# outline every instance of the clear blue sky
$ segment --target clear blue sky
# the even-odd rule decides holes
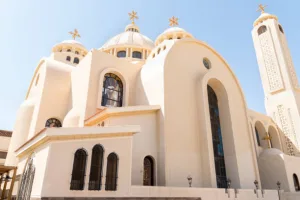
[[[125,26],[129,23],[128,12],[134,10],[138,12],[139,18],[137,23],[142,33],[153,40],[168,27],[168,19],[174,15],[179,18],[179,26],[191,33],[198,39],[207,42],[225,58],[238,78],[246,97],[248,107],[257,111],[264,113],[264,96],[251,36],[252,24],[259,14],[256,10],[259,3],[267,4],[267,12],[277,15],[285,31],[289,44],[296,70],[300,75],[300,57],[298,56],[300,39],[299,21],[300,17],[299,7],[300,1],[264,0],[260,1],[256,0],[163,0],[91,0],[87,1],[79,0],[51,0],[46,1],[36,0],[0,0],[0,49],[1,67],[0,89],[1,93],[0,104],[0,129],[12,130],[15,122],[16,115],[19,105],[23,102],[34,71],[41,57],[49,56],[53,45],[65,39],[70,39],[69,31],[77,28],[82,36],[80,40],[88,49],[101,47],[109,38],[123,31]]]

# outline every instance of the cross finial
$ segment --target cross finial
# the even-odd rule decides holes
[[[257,12],[261,11],[259,12],[263,13],[265,12],[265,8],[268,6],[266,5],[259,4],[259,6],[257,10]]]
[[[268,144],[268,148],[271,148],[271,141],[272,137],[270,136],[268,132],[266,132],[266,135],[263,139],[263,140],[267,140]]]
[[[132,24],[134,24],[134,20],[137,19],[138,19],[137,12],[133,11],[130,13],[128,13],[131,21],[132,21]]]
[[[169,26],[177,26],[178,24],[178,18],[177,18],[173,16],[173,17],[169,19]]]
[[[77,29],[74,29],[74,32],[70,31],[69,34],[71,34],[73,39],[74,39],[75,41],[76,37],[80,38],[80,34],[79,34]]]

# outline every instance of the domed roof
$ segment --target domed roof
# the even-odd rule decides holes
[[[55,49],[61,46],[69,46],[81,49],[85,51],[87,51],[83,44],[78,41],[74,40],[65,40],[61,42],[55,45],[54,45],[53,49]]]
[[[139,32],[139,28],[134,24],[130,24],[128,25],[127,25],[124,32],[117,35],[108,40],[101,48],[102,49],[106,49],[115,46],[127,46],[140,47],[148,49],[152,49],[154,46],[154,44],[152,40],[145,36],[140,33]]]
[[[193,38],[193,36],[185,30],[183,28],[177,27],[171,27],[167,29],[162,33],[158,36],[155,42],[155,45],[157,45],[167,38],[173,38],[174,34],[177,38],[176,34],[177,35],[181,35],[180,39],[181,38],[185,38],[186,37]]]
[[[260,157],[262,157],[274,155],[283,155],[283,152],[278,149],[274,148],[269,148],[271,149],[265,149],[260,155]]]
[[[264,21],[268,19],[273,19],[278,20],[277,16],[267,13],[263,12],[254,22],[253,26],[255,26]]]
[[[188,32],[183,29],[179,27],[171,27],[167,29],[161,34],[163,34],[173,32]]]

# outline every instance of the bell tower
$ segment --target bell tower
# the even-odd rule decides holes
[[[265,6],[259,5],[259,10],[261,14],[258,19],[256,19],[253,25],[252,35],[263,86],[265,97],[265,107],[268,115],[273,119],[284,134],[285,151],[290,155],[294,155],[299,150],[300,144],[300,119],[299,115],[300,107],[300,91],[297,77],[287,43],[284,30],[280,24],[279,24],[277,16],[265,12]]]

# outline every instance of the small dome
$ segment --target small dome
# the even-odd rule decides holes
[[[155,42],[155,45],[157,45],[159,44],[166,39],[176,39],[189,38],[193,38],[193,36],[185,30],[181,28],[177,27],[171,27],[167,29],[162,33],[158,36]]]
[[[263,22],[264,21],[268,19],[273,19],[278,20],[277,16],[267,13],[265,13],[265,12],[261,14],[255,21],[253,25],[254,26],[258,25],[258,24]]]
[[[54,48],[55,46],[68,45],[66,46],[71,45],[72,45],[72,46],[81,48],[86,49],[83,45],[83,44],[78,41],[74,40],[66,40],[62,41],[62,42],[55,45]]]
[[[139,34],[139,29],[135,24],[131,24],[127,26],[126,25],[125,32],[119,34],[108,40],[101,48],[102,49],[107,49],[111,47],[120,46],[124,46],[137,47],[149,49],[151,50],[154,46],[154,44],[152,40],[145,36],[140,33]]]
[[[72,50],[76,49],[80,51],[84,52],[85,55],[87,53],[87,49],[78,41],[74,40],[65,40],[63,41],[62,42],[55,45],[54,46],[52,49],[52,52],[62,51],[60,50],[65,49],[74,49]]]
[[[265,149],[260,155],[260,157],[270,156],[275,155],[283,155],[283,152],[278,149],[274,148],[270,148],[272,149]]]

